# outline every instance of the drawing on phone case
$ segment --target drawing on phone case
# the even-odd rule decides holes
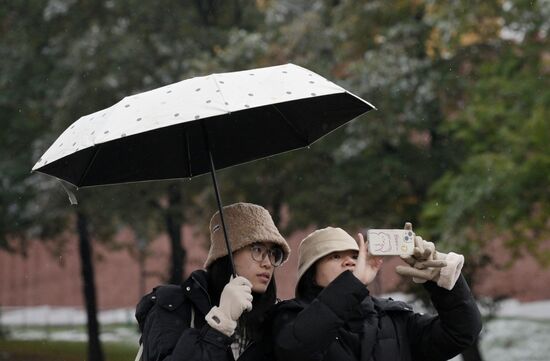
[[[374,233],[372,234],[377,236],[373,238],[373,249],[377,252],[383,253],[387,253],[391,251],[391,240],[390,235],[384,232],[380,232],[378,233]]]
[[[372,229],[367,232],[369,247],[369,252],[374,255],[407,255],[412,253],[414,246],[414,233],[411,231],[399,229]]]

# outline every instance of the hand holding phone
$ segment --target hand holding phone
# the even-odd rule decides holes
[[[375,278],[382,265],[383,261],[382,257],[373,256],[367,252],[367,246],[362,234],[358,232],[358,239],[359,249],[358,256],[356,261],[356,265],[353,271],[354,276],[358,278],[362,283],[368,286]]]
[[[379,256],[390,256],[394,255],[407,256],[413,254],[415,245],[414,241],[415,237],[415,233],[411,230],[403,229],[370,229],[367,231],[368,245],[368,250],[369,254]]]

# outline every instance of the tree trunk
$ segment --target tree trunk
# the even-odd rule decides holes
[[[181,192],[178,186],[172,185],[169,189],[169,204],[165,214],[165,219],[168,233],[171,245],[171,264],[170,277],[168,282],[172,284],[181,284],[183,280],[184,265],[186,260],[186,252],[182,245],[182,241],[181,228],[183,223],[182,210],[182,197]]]
[[[137,240],[138,258],[139,280],[139,289],[138,300],[145,294],[146,290],[146,242],[144,238],[138,235]]]
[[[234,0],[233,3],[233,26],[240,27],[241,27],[242,19],[242,5],[241,5],[239,0]]]
[[[274,196],[273,195],[271,207],[272,205],[272,218],[274,223],[276,227],[280,230],[281,224],[281,212],[284,200],[284,196],[283,192],[277,192]]]
[[[6,330],[5,332],[2,323],[0,322],[0,340],[4,340],[6,338],[7,334]],[[2,311],[0,307],[0,320],[2,319]]]
[[[87,317],[88,345],[88,355],[87,360],[92,361],[103,361],[104,357],[99,337],[99,324],[97,318],[97,312],[94,273],[92,258],[92,249],[86,216],[81,212],[77,212],[77,227],[79,238],[79,250],[81,261],[81,270],[82,274],[84,298],[86,307]]]
[[[474,343],[467,349],[462,353],[463,360],[466,361],[483,361],[483,360],[479,347],[479,336]]]

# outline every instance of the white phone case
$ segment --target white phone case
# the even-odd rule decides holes
[[[409,230],[399,229],[370,229],[367,231],[368,247],[369,254],[379,256],[402,255],[412,255],[414,248],[414,241],[415,233]]]

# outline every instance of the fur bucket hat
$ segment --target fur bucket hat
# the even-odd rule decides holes
[[[341,228],[327,227],[313,232],[303,239],[299,245],[298,274],[297,284],[299,283],[300,279],[303,275],[316,261],[333,252],[350,250],[359,251],[357,241]]]
[[[267,210],[261,206],[249,203],[237,203],[223,207],[224,215],[224,219],[230,243],[231,251],[234,252],[256,242],[268,242],[276,244],[282,248],[284,254],[283,263],[287,260],[290,253],[290,247],[286,241],[279,232],[273,221],[271,216]],[[213,216],[210,221],[210,235],[211,243],[209,251],[204,267],[206,268],[216,260],[228,254],[225,242],[221,220],[218,210]]]

